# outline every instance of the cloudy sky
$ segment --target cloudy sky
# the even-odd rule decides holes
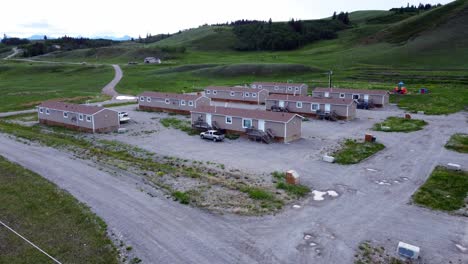
[[[27,37],[37,34],[57,37],[63,35],[92,37],[97,36],[118,36],[129,35],[135,37],[149,33],[154,35],[160,33],[172,33],[182,29],[192,28],[206,23],[210,24],[241,19],[249,19],[283,21],[291,19],[315,19],[329,16],[335,11],[376,10],[387,10],[393,7],[406,6],[407,2],[417,5],[421,1],[403,0],[270,0],[238,0],[234,1],[212,0],[171,0],[167,1],[155,0],[83,0],[75,1],[53,0],[23,0],[21,1],[5,1],[2,5],[2,11],[0,15],[0,33],[10,36]],[[423,3],[447,3],[452,1],[446,0],[435,1],[427,0]]]

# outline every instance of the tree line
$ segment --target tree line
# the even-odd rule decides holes
[[[390,11],[394,11],[399,13],[416,12],[429,10],[434,8],[442,6],[442,4],[438,3],[437,5],[425,4],[420,3],[418,6],[412,5],[410,6],[409,2],[406,7],[394,8],[390,9]]]

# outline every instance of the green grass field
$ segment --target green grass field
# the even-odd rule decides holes
[[[38,175],[15,164],[8,161],[0,156],[0,201],[0,217],[2,221],[63,263],[118,263],[117,252],[111,242],[106,236],[106,224],[86,207],[69,194]],[[0,263],[53,263],[47,257],[5,228],[0,225]]]
[[[451,137],[445,146],[448,150],[449,149],[462,153],[468,153],[468,134],[458,133],[451,136]]]
[[[468,192],[468,172],[464,171],[455,171],[449,170],[443,167],[436,167],[424,185],[422,185],[418,191],[412,196],[415,203],[427,207],[438,210],[449,211],[453,211],[462,208],[465,204],[464,200]]]
[[[343,144],[342,148],[331,155],[335,158],[336,163],[345,165],[354,164],[358,163],[384,149],[385,147],[383,144],[374,142],[356,142],[358,141],[347,139]]]
[[[13,62],[3,63],[0,62],[0,91],[2,91],[0,98],[0,112],[26,109],[30,109],[44,100],[61,98],[83,103],[87,100],[96,100],[101,98],[101,89],[114,77],[114,72],[111,67],[107,66],[58,65],[54,64],[30,63],[17,63]]]
[[[388,117],[386,120],[381,123],[378,123],[374,125],[373,129],[377,131],[388,132],[411,132],[420,130],[424,129],[422,128],[427,125],[427,122],[423,120],[415,119],[409,119],[398,117]],[[386,127],[389,129],[384,129],[384,127]]]

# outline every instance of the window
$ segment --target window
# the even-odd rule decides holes
[[[141,100],[143,102],[145,99],[144,95],[143,97],[142,95],[140,98],[140,102]]]
[[[211,90],[206,90],[206,94],[211,94]]]
[[[302,102],[296,102],[296,107],[298,108],[302,108],[303,104]]]
[[[250,93],[249,92],[245,92],[244,95],[245,97],[249,97],[250,95]]]
[[[217,91],[215,90],[213,90],[213,95],[216,95],[217,93]]]
[[[252,93],[252,97],[255,97],[253,98],[257,97],[257,93]]]
[[[147,97],[147,102],[151,102],[151,98],[149,97]]]
[[[193,106],[193,101],[189,101],[188,104],[189,106]]]
[[[262,85],[258,85],[258,89],[261,89],[262,87]]]
[[[288,89],[288,91],[292,91],[292,86],[289,86]]]
[[[243,119],[242,122],[243,128],[251,128],[252,126],[252,119]]]
[[[166,97],[165,102],[166,104],[170,104],[170,100],[167,98]]]
[[[185,100],[181,100],[181,105],[184,106],[186,105],[186,101]]]
[[[68,118],[68,112],[63,112],[63,116],[64,118]]]
[[[230,94],[230,96],[235,96],[235,92],[231,91]]]
[[[274,86],[274,90],[279,90],[279,86]]]
[[[295,91],[299,91],[299,87],[295,87]]]
[[[83,114],[79,114],[79,120],[82,121],[83,121]]]
[[[329,97],[329,92],[325,92],[324,95],[324,97]]]
[[[46,112],[46,114],[49,115],[50,113],[50,111],[47,107]]]
[[[319,104],[314,103],[312,104],[311,105],[311,109],[312,111],[316,111],[319,110]]]
[[[359,94],[353,94],[353,99],[357,100],[358,99],[360,98]]]
[[[253,83],[252,88],[256,89],[258,87],[254,84]]]
[[[39,108],[39,113],[43,113],[43,108],[41,108],[43,107]]]
[[[225,120],[226,124],[232,124],[232,117],[228,116],[227,115]]]
[[[339,97],[341,98],[345,98],[345,93],[340,93]]]
[[[86,118],[87,122],[91,122],[92,120],[92,116],[86,116]]]

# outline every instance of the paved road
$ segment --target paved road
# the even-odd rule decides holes
[[[468,246],[468,219],[409,205],[410,196],[425,180],[435,165],[449,162],[468,164],[466,155],[446,150],[442,147],[452,133],[467,131],[467,113],[459,113],[447,116],[423,117],[431,123],[423,130],[411,133],[376,133],[379,140],[387,146],[384,151],[358,165],[342,166],[311,160],[299,168],[304,183],[314,188],[322,190],[334,189],[340,193],[340,197],[319,202],[309,198],[301,203],[301,209],[287,209],[278,215],[261,217],[241,217],[233,215],[217,215],[177,204],[159,195],[153,198],[138,189],[146,187],[132,175],[111,175],[96,168],[89,161],[76,160],[69,155],[47,147],[25,145],[0,134],[0,154],[42,175],[70,192],[81,201],[87,204],[106,221],[113,232],[122,235],[125,242],[133,246],[137,254],[146,263],[352,263],[356,247],[363,240],[374,240],[392,252],[399,240],[420,246],[425,263],[468,263],[468,252],[461,252],[455,245]],[[313,237],[308,241],[303,240],[304,234],[309,234]],[[391,185],[375,183],[386,179]]]

